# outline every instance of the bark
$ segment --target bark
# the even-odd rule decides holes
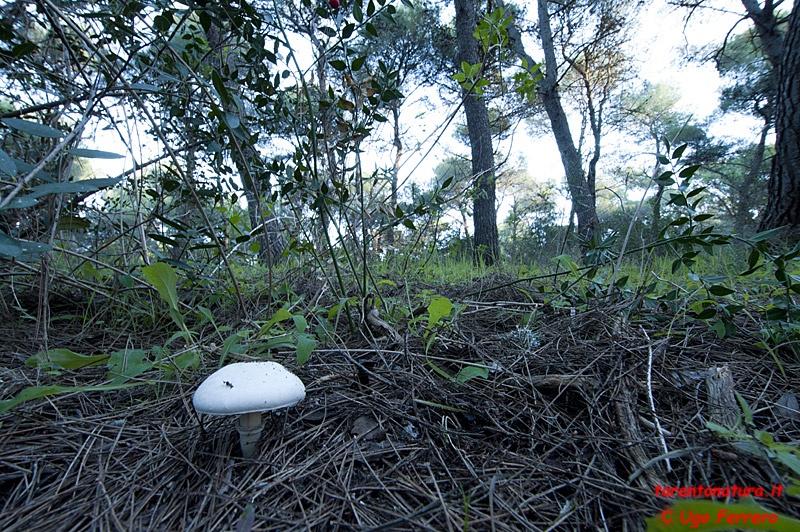
[[[328,148],[328,142],[332,137],[332,126],[328,110],[320,110],[318,118],[322,127],[323,134],[321,142],[313,132],[318,152],[324,155],[324,163],[325,169],[318,172],[321,185],[328,185],[330,180],[334,178],[337,166],[333,151]],[[309,38],[316,52],[317,59],[315,64],[318,83],[319,99],[328,99],[327,91],[328,87],[326,70],[328,61],[327,46],[317,36],[312,26],[306,26],[304,32]],[[320,200],[319,207],[315,207],[319,217],[319,221],[316,233],[317,247],[325,246],[327,242],[326,234],[330,225],[330,215],[322,200]]]
[[[652,210],[652,217],[650,231],[652,240],[657,241],[661,228],[661,204],[665,186],[657,183],[657,190],[653,199]],[[661,172],[661,165],[657,157],[651,178],[654,182],[658,178]],[[655,143],[655,153],[660,154],[660,138],[656,132],[653,136]]]
[[[766,138],[772,126],[769,120],[762,129],[759,142],[756,146],[748,172],[740,186],[737,189],[738,200],[736,206],[734,227],[737,233],[743,234],[746,230],[748,225],[751,221],[750,211],[752,207],[751,196],[751,187],[757,178],[763,162],[766,144]]]
[[[587,109],[589,120],[594,142],[592,156],[589,161],[586,179],[586,185],[591,196],[591,205],[596,207],[596,185],[597,165],[599,161],[601,153],[601,133],[603,121],[603,109],[606,97],[602,97],[596,106],[590,80],[586,71],[581,69],[579,72],[583,79],[587,97]]]
[[[393,144],[396,150],[394,163],[391,178],[391,190],[389,208],[392,217],[394,215],[397,204],[397,198],[398,176],[403,150],[403,145],[401,137],[399,119],[399,111],[397,101],[393,101],[391,109],[393,117],[394,129],[394,140]],[[392,247],[395,242],[395,238],[394,227],[389,227],[387,234],[387,243]]]
[[[487,265],[493,264],[499,257],[499,242],[496,220],[494,159],[489,118],[485,102],[464,90],[463,96],[472,156],[472,169],[474,185],[477,190],[473,208],[474,242],[476,253]],[[455,0],[456,20],[456,30],[458,49],[458,64],[464,61],[472,65],[480,63],[479,42],[473,35],[477,24],[475,0]]]
[[[252,231],[256,232],[259,249],[259,259],[266,264],[271,260],[273,264],[277,262],[285,247],[285,242],[280,231],[280,223],[272,216],[266,220],[261,198],[269,193],[270,185],[269,180],[265,184],[265,191],[259,191],[259,184],[256,179],[255,173],[251,171],[256,165],[260,165],[260,158],[249,139],[243,142],[231,135],[231,155],[243,184],[248,207],[248,215]],[[211,51],[210,60],[218,71],[222,71],[222,59],[219,52],[224,44],[224,36],[216,25],[212,24],[206,34]],[[227,112],[237,113],[242,124],[247,129],[243,110],[237,108],[232,102],[224,104]],[[232,92],[239,93],[240,89],[238,85],[231,83],[227,83]]]
[[[778,26],[778,20],[774,13],[775,6],[772,1],[768,1],[762,9],[757,0],[741,0],[750,18],[754,24],[768,59],[775,69],[778,69],[784,55],[784,41]]]
[[[186,176],[190,179],[194,179],[196,167],[196,137],[194,133],[194,127],[191,123],[190,118],[191,114],[187,113],[182,122],[184,128],[183,132],[186,144],[189,146],[184,155],[185,171]],[[178,202],[175,208],[174,218],[177,218],[191,227],[193,215],[198,206],[192,202]],[[170,256],[175,260],[180,260],[188,245],[188,239],[184,236],[180,236],[176,234],[172,237],[177,243],[177,245],[170,247]],[[190,89],[188,84],[183,87],[182,92],[183,95],[188,101]],[[178,188],[178,195],[182,191]]]
[[[800,9],[796,4],[789,18],[789,24],[783,45],[783,55],[778,71],[778,84],[775,123],[776,138],[775,149],[768,189],[767,205],[759,229],[764,230],[788,225],[796,229],[800,223],[800,71]]]
[[[546,0],[538,0],[539,25],[545,60],[545,71],[540,86],[540,94],[554,134],[565,171],[567,183],[578,222],[578,233],[581,238],[589,240],[598,224],[594,200],[594,190],[590,189],[582,168],[580,154],[574,144],[567,117],[562,106],[558,89],[558,70],[550,21]]]

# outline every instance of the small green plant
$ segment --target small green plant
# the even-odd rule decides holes
[[[800,520],[763,507],[752,498],[746,497],[737,502],[728,503],[705,500],[679,500],[653,517],[646,519],[648,532],[668,531],[673,532],[741,530],[740,518],[748,515],[751,519],[745,523],[747,530],[765,530],[781,532],[788,532],[800,529]],[[770,433],[755,428],[752,410],[744,399],[737,392],[737,398],[743,412],[742,422],[731,428],[707,421],[706,426],[717,435],[733,442],[736,448],[759,458],[765,458],[791,471],[796,477],[789,477],[791,484],[786,487],[786,495],[800,495],[800,460],[797,447],[776,443]],[[771,519],[758,519],[767,514]]]
[[[797,446],[782,444],[775,442],[773,435],[766,431],[757,429],[754,422],[752,409],[741,395],[737,391],[736,396],[743,413],[739,423],[734,427],[725,427],[710,421],[706,423],[707,428],[719,436],[734,442],[736,448],[759,458],[765,458],[777,465],[783,467],[796,476],[790,478],[792,485],[787,486],[787,493],[794,495],[800,495],[800,451]]]
[[[163,300],[168,304],[171,317],[181,330],[179,334],[183,335],[187,344],[190,345],[192,341],[191,334],[186,325],[179,307],[180,302],[177,293],[177,284],[178,280],[177,275],[174,270],[170,265],[163,262],[157,263],[143,267],[142,271],[146,279],[157,291]]]
[[[260,347],[263,351],[285,347],[295,348],[298,365],[303,365],[310,357],[317,345],[317,341],[313,333],[308,332],[309,326],[305,317],[300,314],[292,314],[289,310],[289,304],[287,303],[274,314],[272,318],[262,325],[255,338],[259,340],[268,337],[260,342]],[[290,319],[294,326],[294,330],[287,330],[282,323]]]
[[[434,296],[427,308],[427,324],[425,329],[422,334],[422,337],[425,342],[425,354],[427,363],[435,372],[449,381],[459,383],[464,383],[476,377],[488,378],[488,369],[483,366],[468,364],[461,368],[455,378],[446,371],[434,363],[429,357],[430,352],[437,335],[437,329],[444,325],[444,320],[450,316],[453,311],[458,312],[457,308],[453,306],[452,302],[447,298],[439,296]],[[424,315],[409,322],[409,328],[413,331],[413,323],[426,319]]]

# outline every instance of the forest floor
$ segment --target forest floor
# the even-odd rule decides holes
[[[800,442],[800,418],[786,393],[800,389],[798,366],[784,362],[785,377],[769,352],[755,347],[756,323],[741,323],[738,335],[720,340],[704,323],[686,324],[668,315],[661,321],[627,321],[622,306],[582,309],[544,305],[524,283],[484,292],[480,289],[499,284],[496,278],[468,286],[409,285],[412,294],[426,290],[449,298],[461,310],[440,328],[426,356],[424,339],[411,333],[405,320],[395,325],[402,342],[351,333],[340,323],[335,341],[321,342],[309,361],[298,368],[293,351],[273,355],[300,377],[307,387],[306,400],[280,414],[269,414],[256,459],[241,459],[232,419],[203,417],[203,431],[191,407],[192,391],[219,363],[218,348],[208,347],[199,369],[153,383],[152,375],[141,375],[149,384],[116,391],[65,393],[27,401],[0,415],[0,531],[133,530],[137,531],[298,530],[330,531],[373,530],[608,530],[645,530],[645,518],[658,517],[675,500],[658,491],[673,487],[764,488],[754,500],[769,510],[800,518],[796,499],[772,488],[787,485],[791,473],[780,460],[782,447],[758,445],[752,437],[756,430],[785,445]],[[10,399],[27,385],[102,385],[108,372],[99,366],[55,373],[23,364],[35,351],[33,330],[13,321],[0,326],[0,399]],[[85,331],[78,319],[61,321],[50,330],[50,343],[89,355],[165,341],[174,330],[137,338],[99,327]],[[738,392],[752,411],[752,423],[726,438],[707,430],[706,421],[732,426],[742,410],[733,393]],[[469,362],[489,368],[488,378],[476,377],[462,384],[445,378],[433,367],[454,376]],[[716,496],[717,502],[738,502],[739,497]]]

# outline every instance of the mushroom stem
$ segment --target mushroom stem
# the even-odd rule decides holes
[[[260,438],[263,426],[260,411],[253,413],[248,413],[240,415],[237,421],[236,426],[240,436],[240,444],[243,457],[248,459],[254,457],[256,453],[257,444]]]

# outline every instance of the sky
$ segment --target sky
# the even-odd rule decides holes
[[[721,41],[740,18],[741,3],[737,1],[718,1],[713,5],[730,7],[731,15],[718,11],[698,10],[684,27],[685,11],[667,6],[665,0],[646,2],[638,16],[637,27],[629,49],[640,78],[654,83],[663,82],[675,86],[681,94],[679,109],[693,114],[695,119],[701,120],[712,114],[717,106],[720,81],[712,62],[688,61],[687,57],[698,56],[697,50]],[[434,167],[452,151],[468,156],[468,149],[450,136],[456,124],[464,122],[462,110],[441,138],[441,126],[455,109],[439,103],[433,110],[420,104],[420,98],[427,97],[437,104],[434,90],[419,90],[411,94],[401,112],[408,135],[406,149],[400,174],[401,182],[413,180],[423,185],[430,181]],[[522,125],[511,140],[497,146],[498,151],[508,155],[512,164],[524,157],[531,177],[562,183],[564,174],[557,148],[551,135],[531,137]],[[361,159],[366,173],[375,166],[390,168],[394,155],[391,145],[391,128],[388,123],[375,131],[373,137],[386,139],[385,145],[378,142],[371,144]],[[710,131],[713,135],[755,139],[757,123],[749,117],[731,116],[715,118]],[[622,137],[610,135],[604,141],[604,153],[625,149],[630,142]],[[123,164],[129,168],[131,163],[129,159],[125,163],[103,162],[95,165],[97,169],[112,176],[120,173]],[[103,134],[95,138],[97,145],[89,148],[108,149],[109,141],[122,151],[121,145]],[[525,46],[534,58],[540,58],[542,54],[537,44],[531,39]],[[301,63],[311,61],[309,54],[300,52]],[[294,45],[300,50],[311,50],[306,44],[298,42]],[[443,18],[453,17],[451,8],[443,11]],[[746,30],[748,24],[740,23],[735,32]],[[563,197],[558,204],[566,210],[567,201]],[[502,207],[498,220],[502,221],[506,207]]]
[[[692,113],[696,120],[701,121],[717,110],[721,80],[712,62],[701,62],[701,50],[712,44],[720,43],[741,18],[742,5],[738,0],[720,1],[713,4],[731,12],[699,10],[685,23],[685,11],[667,5],[665,1],[645,2],[645,7],[638,13],[633,37],[629,49],[639,80],[674,85],[682,96],[677,106],[680,111]],[[530,175],[535,179],[564,182],[564,173],[558,149],[552,135],[531,137],[525,127],[520,127],[512,140],[495,147],[499,152],[510,155],[511,162],[524,158]],[[422,182],[430,178],[438,161],[445,157],[448,149],[468,156],[469,149],[453,141],[446,134],[441,147],[435,147],[423,162],[419,162],[430,146],[424,144],[418,152],[406,155],[403,171],[410,172],[413,167]],[[710,128],[711,135],[756,140],[758,135],[758,122],[750,117],[732,114],[713,119]],[[604,140],[603,153],[630,150],[630,140],[620,135],[609,134]],[[426,124],[442,124],[452,109],[446,108],[436,112],[428,112]],[[526,48],[535,59],[542,59],[541,49],[533,39],[526,41]],[[557,201],[563,216],[569,212],[568,201],[564,196]],[[418,140],[424,139],[430,129],[411,127]],[[503,220],[508,210],[508,204],[500,205],[498,223]],[[735,32],[743,31],[749,26],[743,22],[738,25]],[[454,16],[451,10],[444,12],[444,17]],[[453,123],[464,122],[463,115]],[[577,123],[572,133],[577,137]],[[413,116],[413,112],[403,112]]]

